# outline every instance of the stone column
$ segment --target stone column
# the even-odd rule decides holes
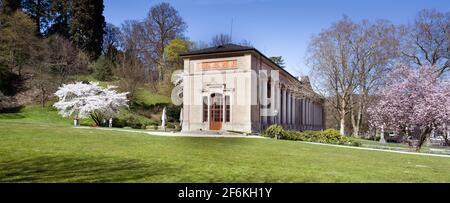
[[[308,103],[308,99],[306,99],[305,102],[305,120],[304,125],[305,123],[305,129],[308,129],[309,122],[308,118],[309,120],[309,111],[308,106],[309,108]]]
[[[316,129],[316,105],[317,104],[313,103],[313,127],[315,131]]]
[[[307,122],[308,130],[311,130],[311,107],[309,99],[307,101]]]
[[[286,89],[283,89],[282,91],[283,95],[282,104],[282,122],[280,122],[284,125],[286,122]]]
[[[270,108],[270,112],[272,115],[270,118],[270,122],[271,124],[275,123],[275,115],[272,114],[275,112],[276,108],[276,100],[275,102],[276,98],[276,86],[273,81],[271,84],[271,96],[270,103],[271,101]]]
[[[304,119],[305,116],[305,108],[304,110],[305,104],[304,106],[305,99],[302,99],[301,102],[301,125],[303,131],[304,128],[305,117]]]
[[[296,125],[296,116],[295,118],[296,114],[296,99],[294,95],[293,97],[293,101],[292,116],[292,128],[295,129]]]
[[[297,108],[296,112],[297,116],[297,129],[300,130],[301,124],[301,100],[299,97],[297,100]]]
[[[281,123],[281,88],[279,84],[277,85],[276,94],[276,109],[278,113],[277,112],[276,119],[276,123],[279,124]]]
[[[289,90],[288,94],[289,93],[288,99],[287,110],[287,123],[289,127],[291,123],[291,117],[292,105],[291,107],[292,101],[292,94]]]

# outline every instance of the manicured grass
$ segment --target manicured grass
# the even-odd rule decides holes
[[[412,151],[414,150],[407,145],[408,144],[402,143],[381,143],[378,141],[368,140],[364,139],[352,138],[362,143],[362,147],[388,149],[400,151]],[[450,154],[450,148],[446,146],[427,146],[428,145],[424,144],[421,149],[420,152],[424,153],[441,154]]]
[[[25,123],[12,119],[0,119],[0,182],[450,182],[450,158],[420,156],[313,145],[298,142],[263,139],[201,138],[179,137],[160,137],[137,133],[107,131],[92,129],[77,129],[64,125],[58,126],[48,123],[31,122]]]
[[[407,148],[409,147],[405,144],[399,143],[381,143],[378,141],[364,139],[356,138],[352,138],[360,142],[364,145],[375,146],[379,146],[396,147]]]
[[[57,110],[50,106],[42,108],[41,106],[27,106],[23,108],[18,112],[12,113],[0,113],[0,121],[6,122],[37,123],[46,123],[62,125],[72,125],[73,123],[72,118],[64,118],[59,115]],[[126,119],[132,117],[141,123],[152,123],[152,120],[143,116],[136,114],[126,109],[121,109],[117,115],[117,119]],[[89,118],[81,119],[80,124],[86,126],[91,126],[94,122]]]
[[[46,123],[64,125],[70,125],[73,121],[70,119],[63,118],[59,115],[57,110],[55,108],[51,107],[29,106],[22,108],[19,112],[11,113],[0,113],[0,122],[6,122],[11,121],[25,123]]]

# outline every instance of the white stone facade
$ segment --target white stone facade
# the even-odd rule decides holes
[[[183,120],[182,131],[227,131],[260,132],[270,125],[276,123],[283,125],[286,129],[305,130],[322,130],[324,126],[324,120],[323,100],[312,91],[309,84],[294,77],[272,62],[255,49],[232,51],[184,55]]]

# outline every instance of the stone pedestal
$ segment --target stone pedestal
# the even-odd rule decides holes
[[[385,144],[386,142],[385,138],[384,137],[384,128],[381,129],[380,137],[380,141],[378,142]]]

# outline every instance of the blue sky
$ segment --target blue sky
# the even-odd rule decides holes
[[[416,13],[420,10],[426,8],[434,8],[441,11],[450,11],[450,1],[445,0],[311,0],[186,0],[164,0],[177,9],[189,27],[185,34],[190,40],[209,42],[214,34],[225,33],[230,33],[231,23],[233,19],[233,42],[239,42],[245,39],[251,42],[255,47],[268,56],[282,56],[285,60],[288,71],[295,75],[309,74],[309,70],[305,59],[308,45],[311,37],[346,15],[356,22],[365,19],[373,20],[380,19],[386,19],[396,24],[412,22]],[[126,20],[140,20],[145,18],[151,6],[164,1],[162,0],[105,0],[105,8],[104,12],[107,22],[119,26]]]

